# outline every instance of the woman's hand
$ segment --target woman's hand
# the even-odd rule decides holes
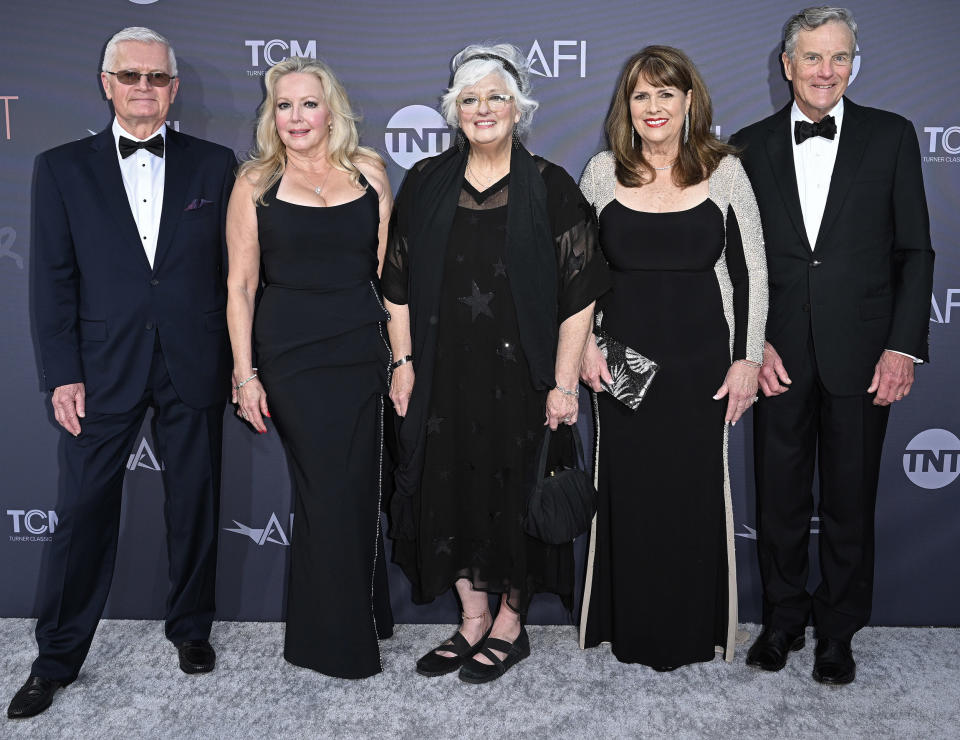
[[[247,422],[260,434],[266,433],[267,429],[262,417],[270,417],[266,394],[258,378],[254,377],[246,382],[238,389],[234,386],[244,381],[246,377],[235,377],[232,400],[238,407],[236,412],[237,416]]]
[[[609,372],[606,360],[597,345],[595,338],[592,333],[587,338],[580,367],[580,379],[594,391],[600,392],[604,390],[601,381],[608,383],[612,382],[612,377]]]
[[[401,417],[405,417],[415,381],[415,375],[412,362],[408,362],[394,369],[391,378],[389,396],[395,407],[396,414]]]
[[[757,399],[758,379],[760,368],[748,364],[744,362],[735,361],[730,367],[723,383],[713,398],[717,401],[728,395],[727,413],[724,419],[733,426]]]
[[[560,422],[571,426],[577,421],[579,410],[579,402],[577,397],[562,392],[555,388],[548,392],[546,403],[546,418],[545,425],[549,425],[552,430],[556,430]]]

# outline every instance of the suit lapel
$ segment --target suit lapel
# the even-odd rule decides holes
[[[835,162],[823,216],[817,239],[817,245],[826,244],[825,238],[838,215],[861,162],[867,141],[868,126],[865,121],[865,110],[844,98],[844,119]]]
[[[766,146],[775,180],[790,220],[808,250],[810,249],[800,203],[796,174],[790,137],[790,104],[777,114],[767,136]]]
[[[154,263],[154,270],[159,266],[169,250],[172,239],[182,215],[189,172],[189,156],[187,140],[168,127],[166,137],[164,191],[157,245]]]
[[[130,249],[135,250],[142,265],[149,270],[150,266],[140,240],[135,220],[131,211],[118,162],[113,130],[109,127],[94,137],[91,143],[91,164],[94,180],[101,193],[101,199],[117,225],[120,238],[121,249],[126,250],[128,244]]]

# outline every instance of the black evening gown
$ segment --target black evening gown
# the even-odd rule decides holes
[[[458,578],[467,578],[476,589],[506,596],[511,609],[525,614],[534,593],[556,593],[570,609],[574,582],[572,545],[550,546],[523,533],[522,521],[536,457],[544,432],[546,390],[535,390],[521,341],[506,252],[509,175],[480,193],[464,179],[445,254],[440,294],[436,360],[431,388],[422,479],[416,500],[418,534],[414,540],[395,539],[393,557],[411,579],[415,602],[427,602],[450,589]],[[554,241],[557,246],[561,305],[583,308],[607,288],[606,266],[599,258],[589,209],[571,178],[560,168],[539,160],[546,188]],[[406,303],[407,271],[384,269],[384,293],[394,303]],[[569,427],[561,427],[560,434],[570,434]]]
[[[609,641],[617,659],[666,669],[714,658],[716,647],[726,643],[728,606],[724,492],[724,444],[726,400],[712,400],[730,365],[729,332],[714,266],[724,250],[724,218],[711,199],[682,212],[654,213],[634,211],[613,199],[600,214],[601,243],[612,270],[614,289],[602,299],[604,331],[657,361],[662,366],[643,402],[635,413],[605,393],[598,394],[600,438],[598,509],[592,588],[585,639],[586,647]]]
[[[382,322],[388,317],[377,292],[378,198],[370,185],[360,198],[338,206],[309,208],[276,199],[279,183],[266,193],[267,207],[258,206],[257,213],[264,289],[255,318],[254,337],[259,369],[274,423],[288,455],[294,492],[294,515],[286,614],[285,659],[334,677],[363,678],[382,671],[378,638],[392,635],[393,622],[389,604],[380,520],[383,393],[387,390],[388,349]]]

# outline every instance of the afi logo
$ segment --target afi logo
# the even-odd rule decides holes
[[[303,57],[316,58],[317,40],[309,40],[302,46],[300,41],[294,40],[286,41],[278,39],[270,40],[245,40],[244,44],[250,49],[250,64],[254,67],[261,67],[261,58],[266,66],[272,66],[289,57]]]
[[[135,452],[131,453],[126,464],[126,468],[131,471],[142,468],[156,472],[165,471],[165,464],[157,459],[150,447],[145,437],[143,437],[138,448]]]
[[[560,62],[579,62],[579,77],[584,78],[586,74],[586,40],[554,40],[552,48],[552,64],[550,64],[538,40],[535,40],[527,56],[527,61],[531,73],[539,76],[556,78],[560,76]],[[565,53],[564,49],[572,49],[572,53]],[[564,68],[570,68],[569,63]]]
[[[942,488],[952,483],[960,474],[960,440],[950,431],[943,429],[928,429],[915,436],[907,445],[903,458],[903,467],[908,478],[917,486],[930,490]]]
[[[923,130],[929,136],[928,141],[928,154],[945,153],[951,155],[955,155],[960,154],[960,126],[926,126]]]
[[[745,531],[735,533],[735,537],[741,537],[746,539],[755,540],[757,539],[757,530],[744,523],[743,527]],[[818,535],[820,532],[820,517],[816,516],[812,516],[811,519],[810,530],[810,534]]]
[[[929,321],[937,323],[950,323],[952,308],[956,307],[960,309],[960,289],[947,289],[942,311],[938,304],[935,295],[931,296],[932,315]],[[0,256],[2,256],[2,251],[0,251]]]
[[[225,531],[247,536],[259,546],[263,546],[267,542],[289,547],[290,541],[279,522],[276,513],[272,513],[264,528],[252,528],[233,519],[236,528],[224,528]],[[292,512],[289,517],[289,528],[292,534],[293,516]]]
[[[420,160],[441,153],[452,144],[453,133],[441,115],[435,110],[423,105],[410,105],[399,110],[390,118],[385,131],[385,146],[393,161],[401,167],[408,169]]]
[[[3,101],[4,110],[5,140],[12,140],[12,133],[10,111],[10,101],[18,100],[19,96],[0,96],[0,100]]]
[[[44,511],[34,509],[34,510],[6,510],[6,514],[13,519],[13,534],[22,534],[22,529],[31,535],[54,534],[58,519],[55,511]]]
[[[15,243],[17,234],[13,227],[5,226],[0,229],[0,260],[4,257],[11,258],[19,269],[23,269],[23,256],[11,250]]]

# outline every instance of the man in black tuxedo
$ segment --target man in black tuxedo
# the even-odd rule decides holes
[[[29,717],[47,709],[56,690],[75,680],[87,653],[109,592],[117,546],[124,464],[149,406],[154,410],[155,441],[164,463],[165,511],[171,585],[167,601],[166,636],[178,647],[180,667],[189,674],[213,670],[216,656],[208,641],[213,618],[223,411],[229,391],[230,359],[225,316],[225,217],[236,159],[229,149],[169,130],[164,122],[179,85],[174,54],[165,38],[148,29],[135,27],[117,33],[106,46],[101,80],[116,115],[113,125],[97,135],[50,150],[37,158],[33,204],[32,298],[44,389],[51,390],[55,418],[61,426],[65,485],[56,508],[60,519],[39,589],[36,635],[39,651],[28,680],[9,705],[9,718]]]
[[[847,9],[823,7],[802,10],[785,25],[782,63],[795,92],[793,104],[735,134],[731,140],[743,149],[742,160],[756,193],[764,231],[770,287],[767,341],[759,383],[764,395],[755,410],[755,472],[758,501],[758,549],[764,592],[764,629],[748,653],[746,664],[774,672],[784,667],[789,650],[801,650],[811,611],[817,636],[813,677],[822,683],[843,684],[855,680],[855,664],[850,645],[852,636],[868,622],[872,601],[874,558],[874,516],[881,450],[891,404],[907,396],[914,379],[914,364],[928,361],[927,337],[934,254],[931,247],[917,136],[910,121],[893,113],[862,107],[843,97],[852,72],[858,26]],[[812,485],[815,461],[819,461],[821,582],[812,596],[807,592],[809,528],[813,506]]]

